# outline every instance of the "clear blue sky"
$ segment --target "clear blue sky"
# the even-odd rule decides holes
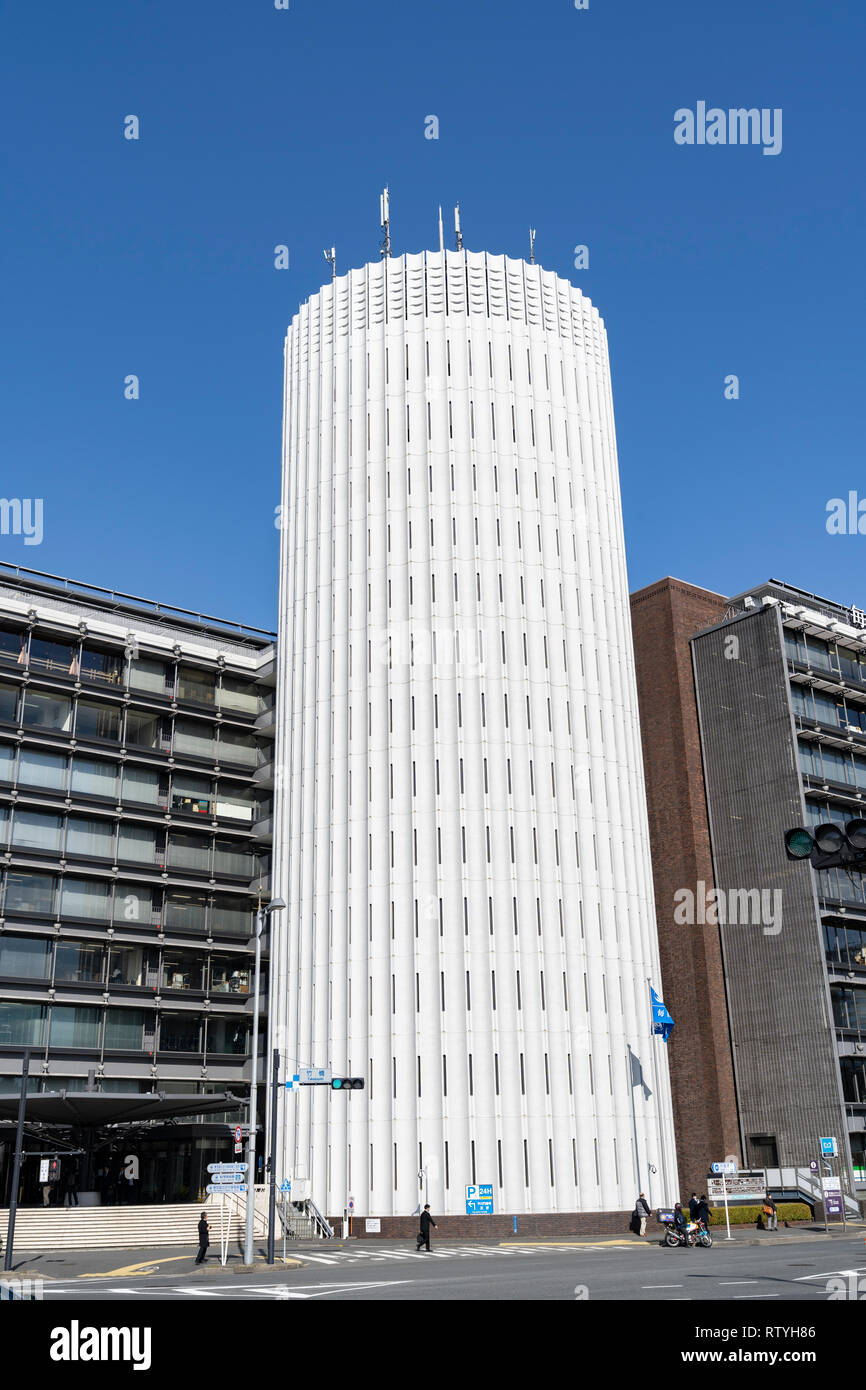
[[[731,594],[771,574],[847,602],[866,604],[865,536],[829,536],[824,528],[828,498],[866,487],[864,463],[864,5],[796,0],[595,0],[582,12],[570,0],[294,1],[285,13],[268,0],[139,0],[128,4],[47,2],[6,7],[0,30],[4,171],[2,361],[0,365],[0,496],[44,497],[44,542],[0,536],[0,558],[267,627],[275,621],[283,334],[296,306],[328,277],[321,248],[336,243],[340,271],[378,257],[378,191],[390,183],[395,253],[436,245],[436,206],[461,202],[467,247],[524,256],[533,224],[539,262],[577,281],[604,315],[610,339],[631,588],[670,573]],[[773,158],[752,147],[679,147],[673,142],[674,110],[697,104],[783,109],[783,152]],[[273,269],[273,246],[290,246],[290,270]],[[126,374],[140,376],[141,400],[123,399]],[[127,114],[141,118],[140,141],[122,138]],[[574,245],[590,247],[589,270],[573,269]],[[724,400],[724,378],[739,375],[740,400]],[[424,140],[424,117],[439,116],[440,139]]]

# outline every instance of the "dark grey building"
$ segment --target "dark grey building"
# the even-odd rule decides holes
[[[10,566],[0,566],[0,1090],[19,1091],[24,1047],[32,1048],[30,1091],[248,1095],[252,1015],[253,912],[260,890],[266,901],[270,863],[274,659],[273,634]],[[206,1162],[233,1157],[230,1123],[247,1120],[245,1111],[234,1109],[140,1132],[138,1201],[196,1200],[207,1181]],[[0,1205],[8,1201],[11,1137],[8,1125],[0,1129]]]
[[[866,615],[772,580],[730,601],[725,618],[691,638],[716,892],[703,910],[717,914],[721,935],[744,1161],[753,1167],[805,1166],[817,1156],[819,1136],[836,1136],[849,1183],[866,1196],[866,894],[863,877],[838,870],[818,871],[786,859],[783,841],[785,829],[863,815],[866,772]]]

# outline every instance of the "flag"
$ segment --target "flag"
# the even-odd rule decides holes
[[[674,1026],[674,1022],[664,1003],[657,995],[655,991],[651,986],[652,1033],[661,1035],[665,1044]]]

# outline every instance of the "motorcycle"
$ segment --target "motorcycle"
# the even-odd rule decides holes
[[[705,1248],[710,1248],[714,1242],[708,1230],[703,1224],[695,1222],[688,1222],[683,1228],[670,1227],[665,1233],[664,1242],[667,1247],[674,1248],[680,1246],[691,1248],[698,1244]]]

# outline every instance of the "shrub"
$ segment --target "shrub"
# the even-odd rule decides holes
[[[808,1205],[801,1202],[777,1203],[777,1215],[779,1223],[810,1220],[813,1215]],[[755,1225],[759,1215],[763,1215],[763,1203],[755,1205],[739,1206],[729,1205],[729,1217],[731,1225]],[[725,1213],[723,1205],[710,1209],[710,1226],[725,1226]]]

